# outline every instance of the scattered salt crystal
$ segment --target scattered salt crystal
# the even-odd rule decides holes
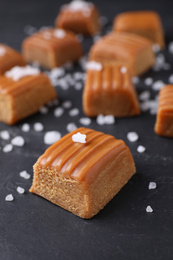
[[[73,135],[72,138],[73,142],[86,143],[86,135],[85,134],[81,134],[79,131],[78,133]]]
[[[104,115],[104,120],[105,124],[110,125],[114,124],[115,123],[115,119],[113,115],[106,115],[105,117]]]
[[[47,114],[48,112],[48,108],[46,106],[42,106],[39,110],[41,114]]]
[[[92,3],[79,0],[74,0],[72,1],[68,4],[61,7],[69,10],[67,11],[74,12],[81,11],[83,12],[90,11],[90,10],[93,6],[93,4]]]
[[[66,109],[67,109],[71,108],[72,104],[72,102],[68,100],[66,102],[65,100],[62,104],[62,107]]]
[[[120,71],[122,72],[120,73],[124,73],[123,74],[127,72],[127,69],[124,65],[123,67],[121,67]]]
[[[4,56],[6,52],[6,49],[4,47],[0,47],[0,56]]]
[[[141,153],[145,152],[146,148],[144,146],[140,145],[137,147],[137,151],[140,153]]]
[[[28,65],[24,67],[14,66],[16,67],[14,67],[10,70],[5,73],[5,76],[11,78],[15,81],[17,81],[21,78],[27,76],[33,75],[37,75],[40,74],[40,70],[37,68],[33,68],[32,66]]]
[[[168,46],[168,49],[171,54],[173,54],[173,42],[170,42]]]
[[[102,70],[102,64],[98,62],[94,61],[91,61],[86,64],[86,69],[89,70],[94,70],[98,71]]]
[[[157,104],[156,106],[151,108],[150,111],[151,116],[152,115],[156,115],[157,113]]]
[[[152,213],[153,212],[153,208],[152,210],[151,206],[147,206],[146,209],[147,214],[148,213]]]
[[[83,80],[85,73],[79,72],[75,72],[73,75],[74,80]]]
[[[5,201],[9,201],[9,202],[14,200],[14,198],[12,194],[8,194],[5,198]]]
[[[152,86],[152,89],[158,91],[163,88],[163,86],[166,84],[161,80],[157,80],[159,81],[154,82]]]
[[[76,128],[77,130],[77,128],[76,124],[72,122],[73,123],[68,123],[66,129],[68,132],[71,132],[75,130]]]
[[[104,125],[105,121],[104,119],[104,115],[100,114],[99,114],[96,119],[97,124],[100,125]]]
[[[154,50],[152,51],[156,53],[159,52],[161,48],[160,47],[158,44],[153,44],[152,49]]]
[[[42,123],[38,122],[36,123],[35,123],[33,127],[36,132],[40,132],[43,131],[44,127]]]
[[[76,84],[75,82],[74,88],[77,90],[81,90],[83,85],[82,84],[81,82],[77,82]]]
[[[18,136],[14,137],[11,141],[12,145],[22,147],[23,146],[25,142],[24,138],[20,136]]]
[[[138,134],[135,132],[130,132],[127,134],[127,138],[130,142],[134,142],[138,140],[139,138]]]
[[[78,108],[74,108],[69,111],[69,115],[73,117],[79,115],[79,109]]]
[[[57,38],[64,38],[66,36],[66,32],[64,30],[60,29],[55,29],[54,32],[54,36]]]
[[[154,189],[156,189],[157,185],[156,186],[156,182],[150,182],[148,188],[149,190]]]
[[[65,74],[65,70],[62,68],[55,68],[50,71],[50,76],[54,78],[58,78],[63,76]]]
[[[47,132],[44,136],[44,143],[48,145],[52,144],[59,140],[61,137],[61,136],[60,132],[56,131],[51,131]]]
[[[8,140],[10,137],[10,135],[8,131],[6,130],[4,130],[0,132],[0,137],[4,140]]]
[[[7,153],[12,151],[13,149],[13,145],[12,144],[8,144],[4,146],[2,150],[3,150],[4,153]]]
[[[16,189],[19,194],[24,194],[25,193],[25,189],[19,186],[18,185],[17,189]]]
[[[65,110],[61,107],[59,107],[54,110],[54,115],[55,117],[59,117],[63,115],[64,111]]]
[[[84,117],[79,119],[80,124],[85,125],[90,125],[91,123],[91,119],[87,117]]]
[[[153,83],[153,79],[151,77],[147,77],[149,78],[146,78],[144,82],[145,84],[145,85],[149,86]]]
[[[24,32],[28,35],[30,35],[36,32],[37,29],[33,26],[29,25],[26,25],[24,28]]]
[[[140,80],[139,77],[133,77],[132,80],[133,84],[138,84]]]
[[[22,131],[25,132],[29,132],[30,130],[30,125],[28,123],[24,123],[22,126]]]
[[[170,75],[168,79],[169,83],[173,84],[173,74],[171,75]]]
[[[64,90],[68,90],[69,89],[69,85],[65,79],[64,78],[60,79],[59,79],[57,83],[58,84],[54,84],[57,85],[63,89]]]
[[[146,90],[145,92],[144,90],[141,94],[140,92],[139,99],[143,101],[145,100],[148,100],[150,97],[150,92]]]
[[[149,106],[148,101],[146,101],[140,104],[141,111],[142,110],[144,112],[146,112],[149,108]]]
[[[23,179],[28,179],[32,176],[28,173],[26,172],[28,171],[23,170],[25,171],[23,171],[19,173],[20,177],[25,178]]]

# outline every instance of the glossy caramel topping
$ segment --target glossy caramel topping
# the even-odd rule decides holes
[[[159,103],[158,112],[172,112],[173,114],[173,85],[166,85],[166,86],[162,88],[159,94]]]
[[[111,157],[113,152],[120,146],[123,150],[126,146],[122,140],[116,140],[113,136],[109,135],[89,129],[83,128],[79,128],[63,137],[57,142],[48,148],[44,154],[39,158],[37,163],[41,166],[47,167],[51,167],[56,168],[56,170],[67,176],[69,176],[81,180],[86,177],[88,171],[92,169],[92,167],[98,164],[99,165],[106,156]],[[72,142],[72,135],[77,134],[75,133],[79,132],[86,135],[86,143],[82,144],[83,143]]]

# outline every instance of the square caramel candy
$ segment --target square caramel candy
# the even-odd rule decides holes
[[[51,84],[48,77],[44,74],[40,72],[38,68],[32,68],[30,65],[25,67],[15,67],[9,71],[6,72],[5,75],[0,76],[0,121],[1,121],[10,125],[14,124],[20,120],[38,111],[40,108],[42,106],[48,102],[56,98],[56,93],[53,86]]]
[[[22,45],[23,54],[27,62],[38,62],[42,66],[49,69],[61,66],[68,62],[75,62],[81,57],[83,52],[82,47],[75,34],[65,31],[61,29],[45,29],[47,30],[40,31],[25,39]]]
[[[42,197],[82,218],[91,218],[101,210],[119,191],[128,181],[136,171],[134,162],[130,150],[122,140],[116,140],[113,136],[98,132],[91,129],[79,128],[68,134],[47,149],[43,155],[39,158],[34,166],[34,174],[33,183],[30,189],[30,191]]]
[[[132,76],[140,75],[145,72],[154,65],[155,60],[155,56],[152,49],[152,42],[147,39],[143,37],[137,35],[126,33],[118,33],[112,32],[98,40],[91,48],[89,55],[89,59],[103,63],[113,63],[124,66],[128,67]]]
[[[4,74],[6,71],[11,69],[12,67],[17,66],[25,66],[26,64],[26,63],[24,59],[21,54],[12,48],[3,44],[0,44],[0,75]]]
[[[72,31],[76,33],[87,35],[94,35],[100,31],[101,26],[99,18],[99,13],[96,7],[93,3],[77,0],[76,0],[62,7],[60,12],[56,19],[55,23],[55,27],[64,29]]]
[[[87,65],[87,75],[83,93],[83,107],[84,113],[88,116],[96,116],[100,114],[108,115],[110,114],[116,117],[123,117],[132,116],[140,114],[139,104],[136,92],[129,73],[127,68],[112,64],[103,64],[91,61]]]
[[[173,85],[167,85],[161,89],[159,94],[159,98],[158,111],[155,126],[155,132],[159,135],[167,137],[173,137]]]
[[[125,32],[137,34],[147,38],[153,42],[154,44],[158,44],[162,49],[165,45],[164,40],[164,34],[162,25],[160,17],[158,13],[153,11],[132,11],[130,12],[125,12],[120,14],[115,17],[113,29],[116,32]]]

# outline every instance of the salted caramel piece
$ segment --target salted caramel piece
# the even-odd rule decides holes
[[[173,85],[167,85],[161,89],[159,95],[159,100],[157,116],[155,126],[155,132],[159,135],[169,137],[173,137]]]
[[[154,65],[155,60],[155,56],[152,50],[152,42],[147,39],[143,37],[137,35],[126,33],[118,33],[112,32],[98,40],[91,48],[89,55],[89,59],[103,63],[112,63],[128,67],[132,76],[139,75],[145,72]]]
[[[162,49],[165,45],[164,40],[164,34],[162,25],[160,17],[158,13],[153,11],[132,11],[130,12],[125,12],[120,14],[115,17],[113,29],[116,32],[124,32],[133,33],[147,38],[153,42],[154,44],[158,44]]]
[[[25,66],[26,64],[26,63],[24,59],[21,54],[12,48],[3,44],[0,44],[0,75],[4,74],[6,71],[11,69],[12,67],[17,66]]]
[[[55,27],[64,29],[72,31],[76,33],[87,35],[94,35],[100,31],[101,25],[99,19],[99,15],[100,17],[98,10],[94,4],[93,3],[77,0],[76,0],[62,7],[59,14],[58,15],[55,22]]]
[[[84,113],[88,116],[96,116],[100,114],[108,115],[110,114],[116,117],[125,117],[132,116],[140,114],[139,104],[136,92],[129,73],[127,68],[116,65],[110,64],[100,65],[102,64],[90,62],[87,64],[95,64],[95,66],[88,66],[87,75],[83,93],[83,107]]]
[[[25,67],[15,67],[9,71],[6,72],[5,75],[0,76],[0,121],[1,121],[10,125],[14,124],[24,118],[38,111],[41,106],[52,100],[56,98],[56,93],[47,76],[39,71],[39,70],[35,68],[31,68],[29,65]]]
[[[79,128],[68,134],[47,149],[43,155],[39,158],[34,166],[34,174],[33,183],[30,191],[45,198],[55,204],[69,211],[82,218],[91,218],[101,210],[119,191],[128,181],[135,172],[135,167],[133,159],[129,149],[122,140],[116,140],[113,136],[98,132],[91,129]],[[75,142],[71,139],[79,132],[82,135],[86,135],[85,143]],[[78,141],[83,140],[79,136]]]
[[[76,35],[71,32],[68,32],[61,29],[45,29],[47,30],[40,31],[27,38],[23,41],[22,48],[23,54],[27,62],[38,62],[42,66],[49,69],[61,66],[68,62],[76,62],[82,55],[83,51],[80,43],[76,37]]]

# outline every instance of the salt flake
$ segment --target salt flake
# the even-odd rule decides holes
[[[3,150],[4,153],[7,153],[12,151],[13,149],[13,145],[12,144],[8,144],[4,146],[2,150]]]
[[[127,134],[127,138],[130,142],[134,142],[138,140],[139,138],[138,134],[135,132],[130,132]]]
[[[51,131],[47,132],[44,136],[44,143],[48,145],[52,144],[59,140],[61,137],[61,136],[60,132],[56,131]]]
[[[5,198],[5,201],[9,201],[9,202],[14,200],[14,198],[12,194],[8,194]]]
[[[156,189],[157,185],[156,186],[156,182],[150,182],[148,188],[149,190],[154,189]]]
[[[145,152],[146,148],[144,146],[140,145],[137,147],[137,151],[140,153],[141,153]]]
[[[86,135],[85,134],[81,134],[79,131],[78,133],[73,135],[72,138],[73,142],[86,143]]]
[[[22,147],[23,146],[25,142],[24,138],[20,136],[18,136],[14,137],[11,141],[12,145]]]
[[[40,74],[40,70],[37,68],[33,68],[32,66],[28,65],[24,67],[16,66],[14,67],[10,70],[5,73],[5,76],[9,78],[11,78],[15,81],[17,81],[21,78],[27,76],[36,75]]]
[[[28,179],[32,176],[28,173],[26,172],[28,171],[23,170],[25,171],[23,171],[19,173],[20,177],[25,178],[23,179]]]
[[[35,128],[33,129],[37,132],[39,132],[43,131],[44,127],[42,123],[38,122],[36,123],[35,123],[33,127]]]
[[[94,61],[91,61],[86,64],[86,69],[89,70],[94,70],[98,71],[102,70],[102,64],[98,62]]]
[[[30,130],[30,125],[28,123],[24,123],[22,126],[22,131],[25,132],[29,132]]]
[[[8,131],[6,130],[4,130],[0,132],[0,137],[4,140],[8,140],[10,137],[10,135]]]
[[[147,214],[148,213],[152,213],[153,212],[153,208],[152,210],[151,206],[147,206],[146,209]]]
[[[79,115],[79,109],[78,108],[74,108],[69,111],[69,115],[72,117]]]
[[[24,194],[25,193],[25,189],[19,186],[18,185],[17,189],[16,189],[19,194]]]

